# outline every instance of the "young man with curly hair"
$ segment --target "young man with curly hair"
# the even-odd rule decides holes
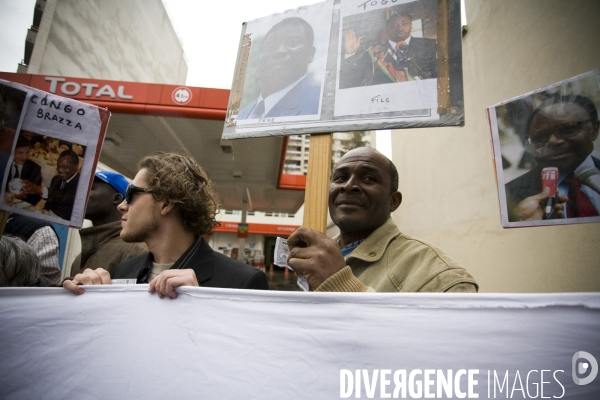
[[[112,274],[101,268],[93,270],[89,269],[64,282],[63,286],[75,294],[83,294],[82,284],[111,284],[111,279],[137,279],[137,283],[150,283],[149,292],[157,292],[159,297],[177,298],[176,286],[197,286],[248,289],[268,289],[268,282],[263,272],[213,251],[202,237],[213,229],[218,223],[215,218],[218,208],[217,196],[205,171],[191,158],[173,153],[156,152],[142,158],[139,163],[139,171],[127,189],[125,199],[118,207],[122,214],[121,222],[122,226],[121,237],[125,242],[145,242],[150,252],[126,261],[116,266]]]

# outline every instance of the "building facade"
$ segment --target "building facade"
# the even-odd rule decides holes
[[[32,25],[27,34],[23,64],[18,67],[18,72],[23,73],[154,83],[185,84],[188,68],[183,48],[164,6],[161,0],[89,0],[84,2],[67,0],[36,0]]]

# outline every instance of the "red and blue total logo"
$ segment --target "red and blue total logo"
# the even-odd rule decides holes
[[[189,103],[189,102],[192,98],[192,93],[190,89],[186,87],[178,87],[173,91],[172,96],[173,101],[177,104],[183,105]]]

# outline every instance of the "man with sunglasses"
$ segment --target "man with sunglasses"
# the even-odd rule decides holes
[[[600,168],[600,161],[591,155],[598,135],[600,125],[596,108],[591,100],[582,96],[566,96],[554,95],[541,103],[530,115],[527,125],[530,150],[536,163],[534,169],[506,184],[506,194],[510,221],[542,220],[544,215],[543,208],[550,195],[549,188],[542,188],[541,171],[548,166],[558,168],[559,173],[558,185],[559,193],[558,202],[550,218],[576,218],[598,216],[600,211],[600,195],[591,188],[580,184],[575,177],[574,171],[580,167]]]
[[[159,297],[177,298],[176,286],[196,286],[247,289],[268,289],[267,277],[261,270],[253,268],[212,250],[202,236],[211,232],[218,223],[215,218],[218,207],[218,200],[206,173],[193,159],[178,154],[157,152],[144,157],[139,162],[139,171],[126,190],[125,199],[118,207],[121,214],[121,238],[126,242],[145,242],[150,252],[117,265],[112,274],[101,268],[95,270],[87,269],[62,285],[76,295],[84,292],[80,284],[110,284],[112,279],[132,279],[139,283],[149,283],[149,293],[157,292]]]

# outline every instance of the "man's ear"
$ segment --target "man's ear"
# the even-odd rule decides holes
[[[167,199],[166,199],[162,201],[161,202],[161,215],[165,216],[167,215],[175,209],[175,204],[171,201]]]
[[[390,202],[390,213],[396,210],[400,205],[402,201],[402,194],[398,191],[391,195]]]
[[[315,47],[311,47],[309,50],[308,64],[309,63],[311,63],[313,61],[316,50],[316,48]]]
[[[600,123],[598,122],[597,122],[593,124],[593,128],[592,141],[595,141],[597,138],[599,133]]]
[[[113,204],[118,205],[123,202],[124,197],[119,193],[115,193],[114,197],[113,198]]]

